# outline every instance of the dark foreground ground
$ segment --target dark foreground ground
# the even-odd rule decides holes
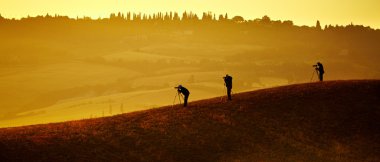
[[[343,161],[380,161],[380,81],[332,81],[321,83],[300,84],[261,90],[233,95],[233,102],[226,102],[216,98],[194,102],[191,102],[189,107],[185,109],[178,106],[173,108],[171,106],[109,117],[52,124],[0,129],[0,161],[293,161]]]

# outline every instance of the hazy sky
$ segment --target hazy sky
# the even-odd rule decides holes
[[[261,17],[266,14],[273,19],[288,20],[293,20],[296,25],[315,25],[316,20],[320,20],[322,24],[341,24],[345,25],[351,23],[368,25],[376,28],[380,28],[380,0],[306,0],[302,1],[298,0],[0,0],[0,14],[5,17],[10,18],[17,18],[24,17],[28,15],[32,16],[45,14],[47,13],[65,15],[72,17],[81,16],[90,16],[94,18],[103,17],[108,17],[111,12],[124,12],[131,11],[147,13],[162,11],[176,11],[180,12],[187,11],[192,11],[198,13],[205,11],[211,11],[217,14],[229,13],[230,17],[234,15],[240,15],[245,18],[252,19]]]

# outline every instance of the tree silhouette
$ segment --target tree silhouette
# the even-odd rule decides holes
[[[2,16],[0,13],[0,22],[7,20],[3,17]]]
[[[180,18],[177,12],[174,12],[174,15],[172,20],[176,21],[180,21]]]
[[[127,18],[126,18],[129,22],[131,19],[131,13],[129,11],[127,14]]]
[[[44,22],[48,22],[52,21],[57,22],[62,21],[69,22],[67,21],[88,22],[98,21],[101,22],[108,22],[106,20],[114,21],[119,22],[135,22],[136,26],[138,23],[136,22],[153,22],[158,23],[161,21],[170,22],[174,22],[177,24],[184,22],[190,23],[194,23],[219,21],[221,25],[225,24],[230,21],[237,23],[243,23],[252,24],[251,28],[252,27],[258,27],[263,24],[266,25],[270,24],[271,27],[293,27],[298,29],[309,30],[309,29],[321,31],[322,29],[321,25],[319,20],[317,20],[315,27],[301,26],[295,26],[292,21],[288,20],[284,21],[276,20],[271,20],[269,16],[265,15],[261,19],[247,20],[240,16],[235,16],[231,19],[228,18],[228,13],[220,14],[217,20],[217,15],[210,12],[203,12],[201,19],[195,13],[186,11],[182,13],[182,17],[176,12],[164,12],[166,13],[159,12],[151,14],[140,13],[136,13],[128,12],[125,14],[121,12],[111,13],[108,18],[103,18],[93,19],[90,17],[82,17],[70,18],[67,16],[61,16],[56,14],[52,16],[48,13],[44,15],[41,15],[33,17],[29,16],[25,18],[21,18],[20,20],[4,18],[0,13],[0,22],[4,23],[20,21],[25,22],[31,22],[35,21]],[[341,25],[331,26],[333,25],[325,25],[324,31],[347,31],[353,32],[374,31],[374,29],[360,25],[355,25],[351,23],[351,24],[345,26]],[[229,27],[233,28],[232,26]]]
[[[321,28],[320,21],[318,19],[316,23],[316,28],[317,30],[321,30]]]
[[[164,18],[165,21],[167,21],[171,20],[170,16],[166,11]]]
[[[292,27],[293,26],[293,22],[289,20],[284,21],[282,22],[283,26]]]
[[[266,15],[262,17],[261,22],[266,24],[270,24],[271,23],[271,19]]]
[[[228,14],[226,12],[224,19],[227,20],[228,20]]]
[[[224,21],[224,18],[222,14],[220,14],[219,17],[218,21],[219,20],[220,21]]]
[[[213,19],[212,13],[211,12],[205,13],[207,12],[203,12],[202,21],[212,21]]]
[[[241,16],[234,16],[232,19],[233,22],[240,23],[244,22],[244,18]]]
[[[186,12],[186,10],[182,15],[182,21],[184,21],[188,20],[188,16]]]

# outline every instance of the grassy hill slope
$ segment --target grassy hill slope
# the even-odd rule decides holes
[[[109,117],[52,124],[0,129],[0,160],[5,161],[380,161],[380,81],[374,80],[366,81],[332,81],[320,83],[311,83],[285,86],[237,94],[233,96],[233,102],[226,102],[216,98],[192,102],[188,108],[170,106]]]

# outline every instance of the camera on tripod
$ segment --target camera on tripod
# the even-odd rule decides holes
[[[176,89],[178,94],[180,94],[180,87],[174,87],[174,89]]]
[[[317,65],[313,65],[313,66],[317,72],[319,70],[319,66]]]
[[[179,85],[176,87],[173,88],[176,89],[178,94],[182,93],[182,89],[185,88],[181,85]]]
[[[183,87],[181,85],[178,86],[173,88],[178,90],[176,91],[178,91]]]

